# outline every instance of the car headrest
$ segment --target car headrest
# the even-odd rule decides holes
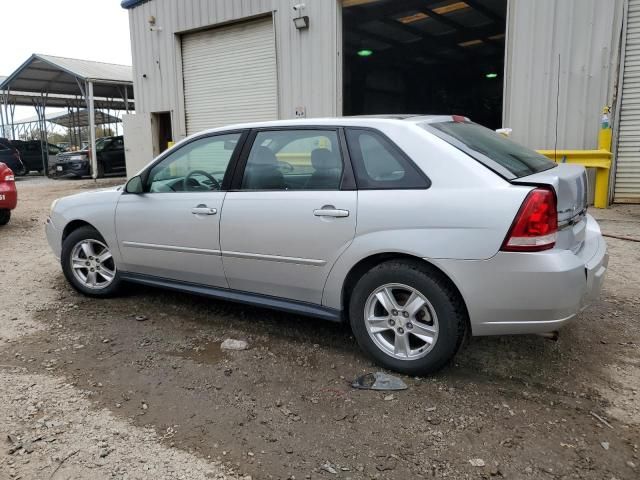
[[[268,148],[264,146],[259,146],[255,151],[251,160],[251,164],[255,166],[271,166],[278,167],[278,161],[276,155]]]
[[[319,148],[315,149],[311,152],[311,162],[313,167],[316,171],[321,170],[340,169],[340,161],[337,155],[331,151],[325,148]]]

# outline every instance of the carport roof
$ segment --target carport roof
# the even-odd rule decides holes
[[[37,93],[47,93],[57,95],[76,95],[80,93],[79,83],[90,81],[94,83],[94,97],[123,98],[124,88],[128,89],[128,98],[133,99],[133,75],[131,66],[114,64],[38,54],[34,54],[0,84],[0,90],[6,90]]]
[[[84,109],[79,111],[79,119],[76,113],[71,114],[66,112],[60,112],[46,115],[46,121],[68,128],[73,126],[76,127],[85,127],[89,125],[89,117],[88,110]],[[98,125],[116,123],[122,122],[119,118],[96,109],[95,114],[95,124]],[[15,125],[27,124],[31,123],[38,122],[38,117],[33,117],[21,120],[15,122]]]
[[[85,101],[78,91],[75,95],[48,94],[47,99],[47,107],[60,108],[84,106]],[[8,103],[11,104],[25,106],[33,106],[34,100],[40,99],[40,93],[31,92],[7,91],[0,88],[0,102],[4,95],[8,95]],[[119,98],[110,99],[99,97],[94,98],[96,108],[101,109],[105,109],[126,110],[123,99]],[[132,109],[134,105],[134,101],[129,98],[129,108]],[[0,85],[8,77],[4,76],[0,76]]]

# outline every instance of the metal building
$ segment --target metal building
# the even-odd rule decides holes
[[[536,149],[595,149],[604,105],[613,107],[614,146],[619,152],[612,198],[616,201],[640,201],[640,0],[314,0],[122,0],[122,7],[129,8],[137,114],[125,117],[124,126],[129,174],[137,171],[171,142],[206,128],[252,120],[373,113],[461,113],[493,128],[510,127],[516,140]]]

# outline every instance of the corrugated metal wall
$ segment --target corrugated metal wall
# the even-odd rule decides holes
[[[615,85],[618,72],[619,52],[624,0],[508,0],[507,51],[505,68],[504,125],[513,129],[513,139],[530,147],[551,149],[556,146],[556,111],[558,112],[557,133],[557,149],[596,149],[602,106],[614,104]],[[559,78],[558,84],[558,63],[560,59]]]
[[[624,63],[622,75],[622,82],[619,117],[619,123],[616,154],[616,170],[614,196],[614,202],[623,202],[640,203],[640,0],[628,0],[628,6],[624,44]]]
[[[153,0],[130,10],[130,22],[136,103],[136,111],[145,113],[171,111],[175,141],[186,135],[180,41],[180,34],[199,29],[208,28],[263,15],[273,14],[277,51],[279,102],[279,118],[293,117],[297,106],[305,106],[308,117],[339,115],[341,84],[340,53],[341,45],[338,29],[339,8],[336,0],[308,0],[304,2],[292,0]],[[295,29],[292,19],[296,15],[292,7],[299,3],[306,3],[304,14],[310,16],[310,29],[301,31]],[[149,22],[150,17],[155,17],[156,24],[152,32]]]

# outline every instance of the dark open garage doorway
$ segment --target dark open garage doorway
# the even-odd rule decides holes
[[[461,114],[490,128],[500,128],[502,118],[503,81],[507,0],[343,0],[343,28],[344,54],[343,77],[344,86],[343,103],[343,115],[405,113]]]

